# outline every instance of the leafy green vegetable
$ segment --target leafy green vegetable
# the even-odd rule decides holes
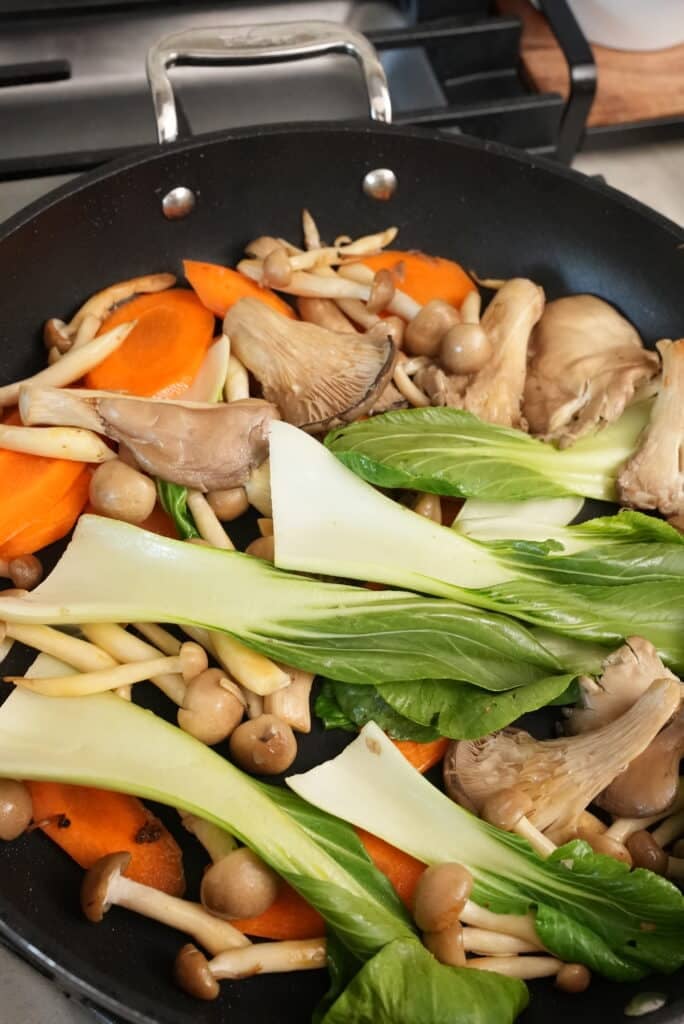
[[[528,1003],[527,989],[520,981],[485,972],[442,966],[416,939],[394,941],[366,963],[324,1016],[323,1024],[448,1024],[505,1024],[514,1020]]]
[[[357,726],[343,711],[336,698],[336,682],[331,680],[324,680],[314,702],[314,709],[316,714],[321,720],[325,730],[338,729],[353,732],[357,732]],[[342,685],[355,685],[353,684],[338,684]]]
[[[563,671],[563,667],[523,626],[510,619],[439,600],[396,591],[382,591],[322,582],[280,571],[264,561],[246,555],[174,541],[110,519],[82,515],[66,552],[48,578],[27,596],[3,598],[3,618],[7,621],[65,624],[140,621],[190,623],[230,633],[251,647],[283,663],[349,682],[382,682],[426,677],[459,679],[493,690],[508,689]]]
[[[453,497],[475,497],[490,501],[514,501],[537,497],[556,497],[573,494],[607,500],[615,500],[615,482],[620,468],[635,450],[640,433],[649,420],[650,402],[631,405],[619,420],[593,436],[579,441],[571,449],[559,450],[520,431],[483,422],[466,411],[449,408],[422,408],[390,412],[331,431],[325,441],[328,448],[349,468],[365,480],[380,487],[413,489]]]
[[[664,878],[642,869],[630,872],[626,865],[592,851],[586,843],[577,840],[562,847],[544,861],[521,838],[488,825],[448,799],[410,766],[377,726],[371,723],[338,757],[304,774],[288,778],[288,784],[309,802],[371,832],[427,864],[453,860],[467,866],[475,878],[472,899],[498,913],[524,913],[533,908],[536,912],[536,929],[545,946],[566,960],[585,963],[597,972],[618,981],[636,980],[652,970],[672,972],[684,963],[684,895]]]
[[[181,485],[164,481],[158,478],[156,482],[158,496],[163,508],[172,519],[178,531],[179,536],[184,539],[198,538],[200,535],[195,525],[191,511],[187,507],[187,488]]]
[[[326,728],[340,728],[355,731],[369,721],[375,721],[392,739],[428,742],[439,737],[439,733],[428,724],[421,724],[407,716],[394,710],[376,687],[369,685],[351,684],[325,680],[320,694],[315,705],[315,711],[323,721]],[[459,684],[447,683],[446,686],[458,688]],[[422,683],[416,682],[408,685],[420,687]]]

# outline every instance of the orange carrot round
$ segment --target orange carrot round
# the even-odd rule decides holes
[[[428,771],[443,759],[450,741],[443,737],[433,741],[422,743],[411,741],[393,741],[395,746],[412,765],[422,774]]]
[[[419,879],[426,869],[426,865],[374,835],[361,829],[355,829],[372,862],[389,880],[397,894],[407,907],[411,906],[413,895]]]
[[[131,862],[125,874],[134,880],[175,896],[183,895],[185,887],[181,850],[173,837],[159,820],[135,797],[99,789],[52,782],[28,781],[27,785],[33,801],[33,816],[44,832],[82,867],[88,869],[103,856],[116,852],[128,851],[131,855]]]
[[[283,882],[275,901],[267,911],[255,918],[234,921],[230,923],[247,935],[277,940],[289,940],[315,938],[325,934],[325,923],[322,917],[293,889],[288,884]]]
[[[22,528],[0,543],[0,558],[9,559],[33,553],[63,537],[73,528],[88,500],[90,473],[81,466],[81,472],[67,492],[50,506],[47,501],[43,501],[40,511],[36,511],[31,519],[26,519]]]
[[[294,310],[274,292],[257,284],[235,270],[219,265],[189,260],[184,260],[183,264],[186,277],[202,303],[218,317],[223,318],[229,309],[240,299],[246,297],[256,298],[270,306],[278,312],[290,318],[295,318]]]
[[[137,324],[121,346],[85,377],[87,388],[121,391],[140,396],[173,398],[182,396],[195,378],[214,336],[214,318],[191,291],[184,289],[171,289],[158,293],[141,295],[121,305],[103,322],[99,334],[104,333],[123,323],[137,319]]]
[[[364,258],[362,262],[376,272],[381,269],[389,269],[393,274],[396,286],[420,304],[424,304],[434,299],[442,299],[458,308],[470,291],[474,290],[475,285],[460,265],[450,260],[414,251],[385,250],[377,254]]]

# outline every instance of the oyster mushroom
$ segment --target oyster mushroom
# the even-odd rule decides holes
[[[530,339],[528,369],[524,395],[524,412],[531,433],[559,442],[564,448],[589,432],[616,420],[631,401],[639,387],[657,374],[659,363],[657,355],[644,349],[641,339],[634,327],[609,304],[596,296],[581,294],[558,299],[548,304]]]
[[[542,315],[545,299],[543,290],[532,281],[525,279],[511,279],[501,287],[488,306],[481,320],[481,326],[488,338],[492,348],[492,355],[483,367],[473,377],[465,393],[464,408],[484,421],[511,427],[527,428],[521,409],[526,375],[528,344],[532,330]]]
[[[522,730],[507,729],[474,741],[459,741],[451,746],[445,759],[444,775],[447,792],[452,798],[480,813],[491,796],[511,788],[530,798],[532,806],[525,817],[541,832],[553,828],[555,836],[566,830],[571,835],[587,806],[601,792],[645,749],[676,710],[680,702],[680,683],[666,678],[656,680],[630,709],[614,721],[585,735],[539,742]]]
[[[244,298],[230,308],[224,322],[224,332],[230,337],[233,351],[260,383],[266,399],[278,406],[285,420],[310,432],[318,432],[354,419],[371,408],[389,380],[396,351],[390,339],[338,333],[312,324],[287,319],[257,300]]]
[[[650,421],[642,438],[639,449],[620,473],[617,483],[620,500],[624,504],[644,509],[656,509],[666,516],[675,516],[684,512],[684,339],[675,342],[661,341],[656,345],[662,358],[662,383],[651,412]]]
[[[248,481],[254,469],[264,461],[268,452],[268,433],[271,421],[279,416],[276,408],[265,400],[249,399],[223,404],[209,404],[151,400],[98,392],[43,388],[26,388],[21,392],[20,409],[24,423],[84,426],[128,446],[142,469],[151,475],[201,491],[209,491],[240,486]]]
[[[437,406],[447,406],[457,408],[462,408],[464,403],[464,395],[468,381],[467,376],[446,372],[433,362],[418,370],[414,376],[414,382],[429,398],[432,405]]]
[[[568,713],[564,731],[573,734],[584,733],[598,728],[614,720],[630,708],[648,688],[655,679],[668,679],[677,680],[676,676],[664,666],[655,648],[648,640],[638,636],[628,638],[620,648],[608,656],[603,663],[603,673],[597,682],[588,677],[582,677],[579,682],[582,693],[580,704]]]

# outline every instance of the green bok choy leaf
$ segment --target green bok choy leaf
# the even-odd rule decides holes
[[[651,403],[647,401],[631,405],[618,420],[593,436],[578,441],[572,448],[560,450],[521,431],[487,423],[461,409],[430,407],[390,412],[331,431],[324,443],[343,463],[367,481],[381,487],[413,489],[451,497],[478,498],[489,501],[516,501],[530,498],[575,495],[606,500],[616,500],[615,482],[620,469],[636,449],[638,438],[649,419]]]
[[[475,878],[472,899],[496,912],[521,914],[534,909],[536,931],[545,946],[564,960],[584,963],[600,974],[618,981],[635,980],[652,971],[672,972],[684,964],[684,895],[663,878],[641,868],[631,872],[627,865],[595,853],[583,841],[572,841],[543,861],[523,839],[490,826],[450,800],[410,766],[375,723],[370,723],[338,757],[302,775],[288,777],[288,785],[311,804],[367,830],[427,864],[452,861],[464,864]]]

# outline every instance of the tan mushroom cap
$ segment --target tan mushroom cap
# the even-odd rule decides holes
[[[330,331],[315,324],[290,320],[255,299],[243,298],[230,309],[224,321],[224,331],[231,339],[232,350],[261,384],[265,399],[276,404],[285,420],[310,432],[318,432],[354,419],[370,409],[390,378],[396,350],[389,337],[380,338]]]
[[[131,862],[131,854],[126,851],[109,854],[97,861],[89,870],[84,877],[81,888],[81,907],[86,918],[92,922],[97,923],[101,921],[111,906],[110,893],[112,884],[125,872]]]
[[[203,953],[193,944],[188,943],[183,946],[177,955],[174,965],[174,977],[178,985],[186,992],[193,997],[208,1001],[218,998],[220,991],[219,983],[214,977],[210,969],[209,963]]]

